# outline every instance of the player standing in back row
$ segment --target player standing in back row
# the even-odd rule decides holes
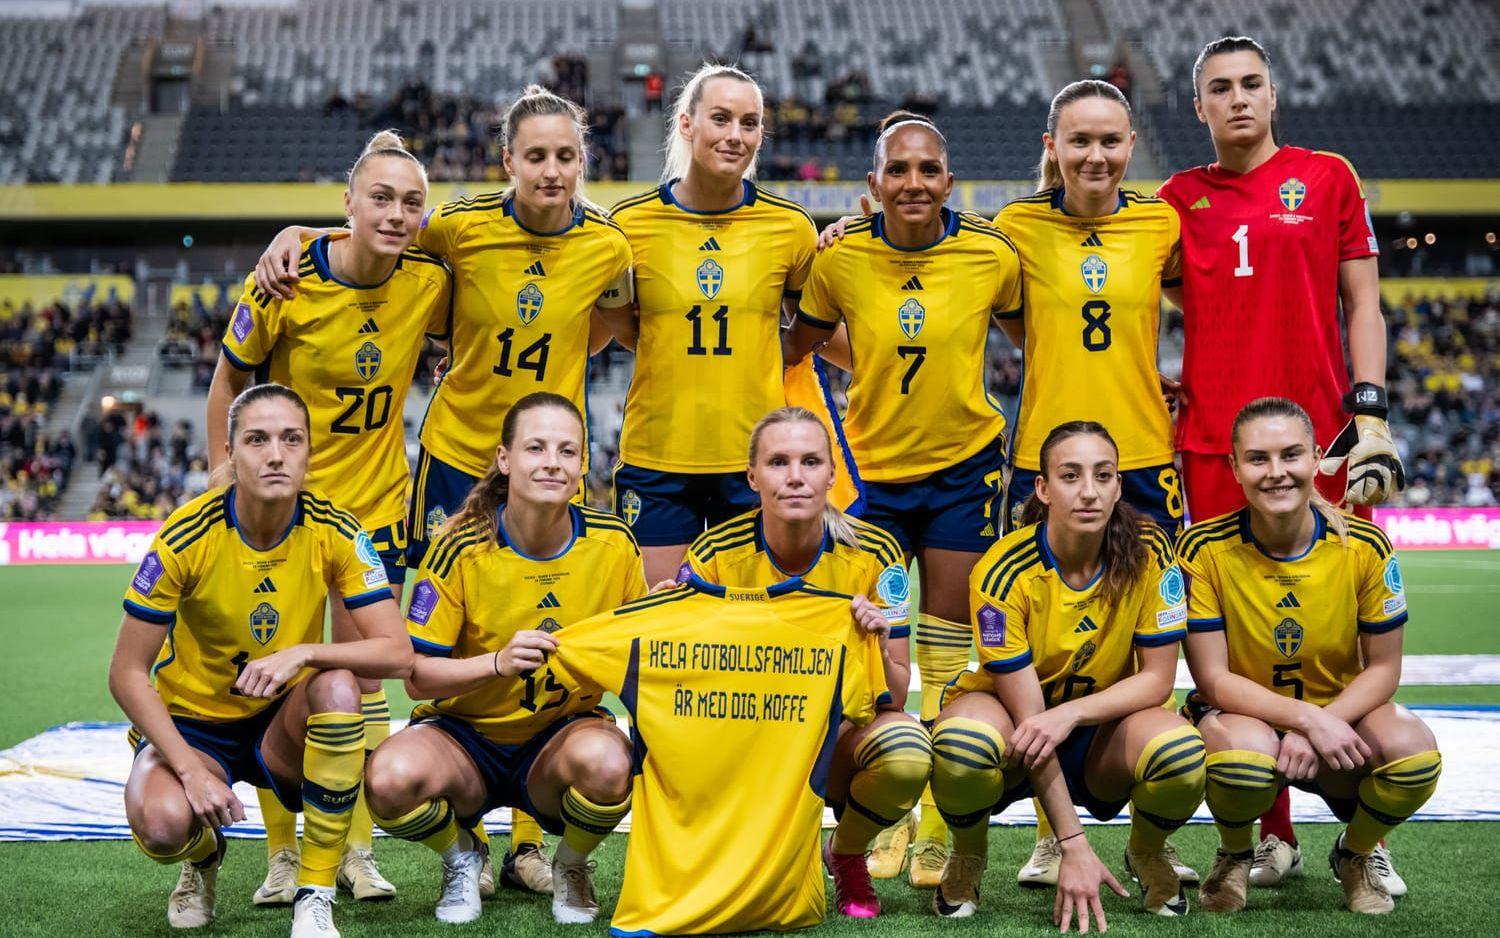
[[[1182,226],[1183,284],[1165,292],[1185,313],[1185,348],[1177,436],[1190,519],[1198,522],[1242,507],[1244,496],[1230,469],[1228,429],[1241,406],[1266,394],[1292,398],[1310,414],[1317,439],[1328,448],[1318,485],[1330,502],[1380,503],[1404,486],[1404,475],[1386,420],[1386,330],[1379,304],[1377,245],[1360,181],[1350,164],[1339,155],[1277,144],[1273,131],[1277,98],[1266,51],[1251,38],[1226,37],[1207,44],[1193,67],[1194,105],[1200,120],[1208,126],[1218,159],[1214,164],[1177,173],[1157,193],[1179,211]],[[1253,884],[1272,885],[1301,867],[1285,796],[1264,821]],[[1382,847],[1373,861],[1395,895],[1405,892]],[[1352,392],[1340,332],[1340,306],[1354,382]],[[1346,456],[1349,470],[1347,484],[1334,475]]]

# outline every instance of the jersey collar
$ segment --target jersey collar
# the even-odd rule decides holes
[[[790,577],[784,580],[761,589],[752,590],[746,589],[737,589],[733,592],[744,594],[749,593],[762,593],[770,599],[807,588],[802,577]],[[720,598],[726,597],[731,591],[725,586],[708,582],[695,573],[690,572],[684,585],[693,590]]]
[[[1259,552],[1269,559],[1281,563],[1290,563],[1302,560],[1310,554],[1317,545],[1327,534],[1327,526],[1323,514],[1310,504],[1307,509],[1313,513],[1315,524],[1314,535],[1307,549],[1293,557],[1277,557],[1271,554],[1254,538],[1251,526],[1249,506],[1242,508],[1239,513],[1240,536],[1243,542],[1254,545]]]
[[[495,520],[497,539],[502,547],[508,547],[525,560],[537,562],[546,562],[559,559],[567,554],[577,540],[584,532],[584,521],[582,513],[576,505],[570,504],[569,508],[572,530],[569,540],[559,552],[549,557],[534,557],[524,552],[511,541],[504,527],[503,518],[504,502],[496,510]]]
[[[801,574],[792,574],[780,567],[770,549],[764,537],[763,519],[764,515],[763,511],[757,510],[754,517],[753,525],[757,549],[764,553],[769,563],[776,571],[784,576],[805,579],[817,565],[823,554],[830,552],[833,548],[833,542],[825,522],[823,529],[822,543],[812,565]]]
[[[1055,572],[1056,566],[1055,558],[1051,551],[1046,538],[1047,522],[1043,521],[1037,525],[1034,537],[1039,547],[1041,559],[1045,569]],[[1104,574],[1105,566],[1101,563],[1100,568],[1090,582],[1080,589],[1074,589],[1059,573],[1058,580],[1063,586],[1074,593],[1084,593],[1094,587],[1100,580]]]
[[[501,205],[504,218],[510,218],[520,228],[527,233],[539,237],[555,237],[566,233],[583,224],[585,219],[584,209],[581,204],[575,203],[572,217],[569,224],[560,230],[546,232],[533,230],[526,226],[514,212],[514,196],[510,195],[503,200]]]
[[[345,287],[355,289],[373,289],[383,286],[400,266],[400,258],[387,276],[379,282],[371,284],[359,284],[343,281],[332,273],[328,258],[329,246],[332,239],[330,235],[324,234],[312,242],[310,249],[315,271],[324,282],[331,281]]]
[[[959,232],[960,215],[944,205],[939,212],[943,222],[942,231],[938,238],[929,244],[917,247],[902,247],[893,244],[886,235],[883,212],[876,213],[873,217],[871,228],[872,234],[879,237],[887,246],[897,251],[911,253],[926,251],[936,246],[948,237]]]
[[[225,491],[223,497],[225,501],[225,522],[227,526],[233,528],[248,549],[261,553],[265,553],[275,549],[280,546],[297,526],[303,522],[303,497],[299,491],[293,517],[286,530],[270,547],[264,549],[256,548],[245,541],[242,531],[238,528],[234,504],[234,493],[237,486],[231,485]]]
[[[718,215],[727,214],[743,207],[754,205],[758,196],[758,189],[750,179],[743,179],[743,195],[740,204],[727,209],[717,210],[700,210],[689,208],[678,201],[672,191],[673,185],[680,181],[680,177],[675,177],[662,184],[659,188],[659,198],[662,203],[671,205],[687,213],[699,215]]]
[[[1064,206],[1065,190],[1063,186],[1058,186],[1053,191],[1051,201],[1051,207],[1066,216],[1073,217]],[[1124,188],[1117,189],[1118,203],[1116,209],[1111,214],[1116,214],[1124,209],[1127,204]]]

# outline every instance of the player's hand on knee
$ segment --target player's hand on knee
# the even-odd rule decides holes
[[[187,800],[195,817],[201,824],[214,829],[231,826],[234,822],[245,820],[244,807],[227,783],[206,770],[202,770],[181,778]]]
[[[513,677],[523,672],[533,670],[545,664],[547,656],[557,649],[559,643],[551,634],[538,630],[523,630],[515,634],[495,658],[495,669],[500,676]]]
[[[1065,704],[1034,715],[1021,722],[1007,741],[1007,746],[1001,763],[1008,766],[1022,765],[1029,770],[1052,755],[1060,744],[1067,739],[1078,724],[1071,708]]]
[[[1318,765],[1318,755],[1306,737],[1299,733],[1289,732],[1283,737],[1277,759],[1277,772],[1288,780],[1309,780],[1316,776]]]
[[[1368,745],[1349,724],[1321,708],[1317,708],[1317,712],[1313,717],[1306,731],[1307,738],[1323,762],[1333,769],[1348,771],[1363,765],[1372,754]]]
[[[851,602],[851,611],[856,625],[862,632],[879,636],[883,639],[889,636],[890,630],[890,624],[877,606],[864,595],[855,595]]]
[[[285,687],[309,662],[311,655],[310,646],[299,644],[248,663],[236,679],[234,687],[243,696],[259,698],[272,698],[278,695]]]
[[[301,251],[301,244],[296,227],[288,227],[281,230],[262,254],[257,262],[253,275],[256,286],[262,291],[285,300],[295,298],[295,287],[300,278],[298,273]]]
[[[816,246],[818,251],[824,250],[843,238],[847,226],[861,216],[845,215],[833,223],[827,226],[820,232]],[[868,194],[861,194],[859,199],[862,216],[867,216],[872,214],[873,208]]]
[[[1063,932],[1069,931],[1075,914],[1078,922],[1078,931],[1083,934],[1089,931],[1091,914],[1099,932],[1107,931],[1107,921],[1100,900],[1099,887],[1106,884],[1119,896],[1128,897],[1129,893],[1099,859],[1083,837],[1075,837],[1065,841],[1059,868],[1053,918],[1054,924]]]

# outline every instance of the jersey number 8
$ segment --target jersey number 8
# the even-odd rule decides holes
[[[1111,310],[1109,302],[1102,300],[1090,300],[1082,306],[1082,315],[1085,323],[1082,333],[1082,342],[1085,349],[1091,351],[1102,351],[1110,348],[1112,337],[1108,322]]]

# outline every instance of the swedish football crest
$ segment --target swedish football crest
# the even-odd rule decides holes
[[[621,497],[620,501],[621,513],[627,524],[633,526],[640,514],[641,508],[641,500],[638,494],[632,490],[627,490]]]
[[[562,626],[555,618],[547,617],[537,626],[538,630],[549,633],[552,633],[560,630]]]
[[[517,314],[523,325],[529,325],[539,316],[543,308],[544,296],[539,287],[534,283],[530,283],[518,292],[516,299],[516,306]]]
[[[1300,649],[1303,639],[1303,628],[1295,619],[1285,617],[1275,629],[1273,635],[1277,649],[1287,658],[1295,656]]]
[[[1288,211],[1294,211],[1302,204],[1305,199],[1307,188],[1303,182],[1295,177],[1290,177],[1281,184],[1278,191],[1281,202]]]
[[[272,639],[279,625],[279,612],[268,603],[262,602],[250,613],[249,622],[252,637],[261,645],[265,645]]]
[[[1107,280],[1108,270],[1106,262],[1096,254],[1090,254],[1080,266],[1083,282],[1093,294],[1098,294],[1103,288]]]
[[[705,297],[711,300],[715,298],[723,285],[724,275],[724,268],[712,258],[703,261],[696,270],[696,278],[698,287]]]
[[[915,297],[907,299],[898,309],[898,320],[903,333],[910,339],[915,339],[925,323],[925,309]]]
[[[1097,650],[1097,643],[1092,639],[1088,639],[1075,653],[1074,657],[1071,664],[1071,670],[1076,673],[1091,660]]]
[[[362,379],[368,382],[372,380],[378,372],[381,364],[382,353],[377,345],[370,341],[365,341],[355,353],[355,364],[357,372]]]
[[[430,540],[436,537],[438,531],[447,520],[447,512],[440,506],[434,506],[426,515],[425,522],[426,538]]]

